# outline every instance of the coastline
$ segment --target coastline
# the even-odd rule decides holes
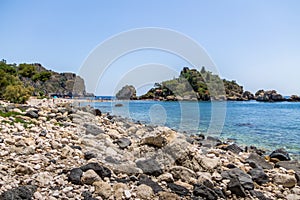
[[[226,144],[215,138],[196,135],[189,137],[168,128],[152,126],[131,122],[119,117],[103,114],[99,110],[88,107],[76,107],[70,104],[72,100],[54,103],[35,100],[32,105],[15,105],[2,102],[1,113],[10,113],[12,116],[1,116],[1,155],[2,161],[0,167],[2,175],[0,185],[0,191],[2,199],[11,195],[18,195],[21,191],[34,199],[77,199],[81,197],[87,199],[193,199],[197,198],[214,199],[238,199],[242,198],[275,199],[296,199],[300,197],[299,177],[300,173],[300,166],[298,161],[288,161],[289,157],[287,153],[282,150],[278,150],[265,157],[262,151],[254,147],[248,147],[246,151],[235,144]]]

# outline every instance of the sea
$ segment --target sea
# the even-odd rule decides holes
[[[231,141],[243,146],[247,146],[252,145],[270,152],[278,148],[285,148],[294,157],[300,158],[300,102],[278,102],[274,103],[268,102],[246,101],[209,102],[187,101],[145,101],[141,100],[135,101],[117,101],[112,98],[106,97],[106,100],[112,100],[112,101],[85,103],[99,109],[104,113],[108,113],[124,117],[136,122],[139,122],[151,125],[155,125],[166,126],[189,135],[194,134],[201,133],[212,136],[216,136],[224,140]]]

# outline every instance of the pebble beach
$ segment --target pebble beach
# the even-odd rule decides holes
[[[12,104],[1,101],[0,106],[0,196],[0,200],[23,199],[51,200],[60,199],[74,199],[94,200],[109,199],[113,200],[154,199],[160,200],[187,199],[260,199],[282,199],[295,200],[300,199],[300,163],[296,160],[292,160],[287,152],[283,149],[275,149],[270,155],[253,146],[244,147],[201,134],[192,135],[188,136],[167,127],[148,125],[130,121],[121,117],[109,115],[91,107],[78,107],[74,100],[39,100],[35,99],[26,104]]]

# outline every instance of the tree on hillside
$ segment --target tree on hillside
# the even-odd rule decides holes
[[[25,64],[20,64],[18,67],[18,74],[24,77],[30,78],[34,75],[36,74],[36,68],[35,66],[30,64],[27,64],[23,63]]]

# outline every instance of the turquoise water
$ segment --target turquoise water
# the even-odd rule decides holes
[[[173,102],[151,101],[131,101],[127,102],[98,102],[93,104],[94,107],[98,108],[103,112],[107,112],[129,118],[136,121],[149,124],[164,125],[177,130],[187,132],[187,134],[197,133],[201,132],[226,139],[233,139],[239,144],[248,145],[252,145],[269,150],[284,147],[291,153],[295,155],[300,155],[300,103],[280,102],[282,103],[265,103],[253,101],[243,102]],[[116,107],[115,103],[122,103],[123,107]]]

